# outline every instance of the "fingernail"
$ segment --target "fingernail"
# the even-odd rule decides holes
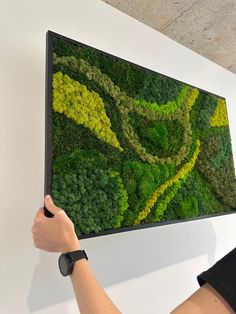
[[[51,196],[48,194],[49,195],[45,195],[45,199],[49,200],[50,198],[51,200]]]

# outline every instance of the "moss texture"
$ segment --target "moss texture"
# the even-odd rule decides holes
[[[152,223],[196,218],[202,216],[230,212],[236,208],[236,189],[232,153],[225,100],[211,94],[117,58],[81,44],[74,44],[55,36],[53,40],[53,75],[52,130],[53,146],[52,195],[57,205],[64,208],[73,221],[78,235],[94,234],[103,231]]]

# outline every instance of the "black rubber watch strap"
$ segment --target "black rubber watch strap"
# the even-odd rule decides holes
[[[77,250],[77,251],[66,253],[70,256],[71,260],[73,263],[81,259],[84,259],[88,260],[88,258],[86,252],[83,250]]]
[[[83,259],[89,260],[88,259],[87,255],[84,250],[78,250],[76,251],[70,252],[61,254],[58,261],[60,271],[63,276],[67,276],[72,274],[74,265],[75,262],[80,260]]]

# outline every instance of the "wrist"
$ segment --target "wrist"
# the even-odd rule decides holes
[[[80,246],[79,241],[76,235],[73,239],[68,240],[65,246],[64,252],[61,253],[64,253],[71,252],[75,251],[80,250]]]
[[[79,260],[75,261],[73,266],[73,270],[77,270],[77,271],[82,270],[88,267],[88,260],[84,259]],[[75,272],[76,271],[73,271],[70,275],[71,278]]]

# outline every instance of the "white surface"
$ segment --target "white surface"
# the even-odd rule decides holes
[[[0,314],[20,314],[37,313],[43,314],[78,313],[69,280],[60,277],[57,268],[57,254],[41,252],[32,247],[31,226],[35,212],[42,205],[44,165],[44,130],[45,36],[47,29],[52,30],[158,71],[188,83],[226,97],[230,116],[230,123],[234,152],[236,152],[236,139],[234,119],[236,112],[236,76],[160,34],[97,0],[74,0],[66,1],[58,0],[25,1],[2,0],[0,4],[0,37],[1,41],[0,76],[1,89],[0,98],[0,135],[1,151],[0,156],[1,190],[0,249],[1,255],[0,278]],[[164,314],[194,291],[197,287],[195,276],[235,246],[236,232],[236,214],[221,217],[130,232],[81,241],[83,246],[87,251],[92,265],[100,281],[123,312],[129,314],[148,314],[157,313]]]

